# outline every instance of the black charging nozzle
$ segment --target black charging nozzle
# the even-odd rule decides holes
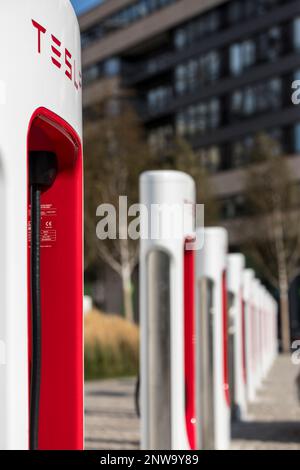
[[[32,346],[31,378],[30,387],[30,450],[38,450],[39,415],[40,399],[41,369],[41,292],[40,269],[40,260],[41,204],[40,200],[42,192],[51,187],[55,180],[58,169],[56,153],[44,151],[31,151],[29,154],[29,176],[31,211],[31,254],[30,259],[31,271],[30,275],[31,283],[30,291],[31,297]]]
[[[56,154],[52,152],[42,151],[31,151],[29,155],[29,172],[30,186],[38,186],[40,190],[45,190],[50,187],[54,183],[57,173],[58,167]]]

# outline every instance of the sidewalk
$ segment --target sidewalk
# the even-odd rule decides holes
[[[249,408],[249,414],[248,421],[235,425],[233,429],[233,435],[232,450],[300,450],[300,406],[297,395],[296,379],[300,372],[300,367],[292,364],[289,356],[280,356],[274,365],[257,396],[256,400]]]
[[[139,448],[139,421],[136,415],[134,405],[134,391],[135,383],[134,379],[121,379],[117,380],[109,380],[87,383],[85,386],[85,394],[86,450],[114,450],[123,449],[130,450]]]
[[[298,401],[295,381],[300,372],[300,367],[292,364],[288,356],[278,358],[270,373],[258,394],[256,401],[249,408],[249,416],[246,422],[235,424],[233,430],[233,439],[231,449],[236,450],[252,450],[256,449],[265,450],[300,450],[300,405]],[[134,391],[135,383],[134,379],[120,379],[94,382],[86,384],[86,449],[110,450],[115,449],[139,449],[139,421],[134,410]]]

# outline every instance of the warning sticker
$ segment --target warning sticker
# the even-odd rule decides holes
[[[53,246],[53,243],[55,243],[57,238],[56,223],[57,213],[57,209],[51,204],[46,204],[41,206],[41,247],[45,247],[45,248]]]
[[[52,248],[57,240],[57,208],[52,205],[54,204],[42,204],[41,207],[41,248]],[[29,208],[28,234],[28,238],[29,244],[31,241],[31,233],[30,210],[32,208]]]

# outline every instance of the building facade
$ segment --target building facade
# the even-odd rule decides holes
[[[143,122],[151,144],[155,149],[162,152],[175,135],[183,137],[189,141],[199,156],[199,160],[211,173],[217,197],[221,200],[222,216],[233,228],[235,219],[244,215],[245,207],[242,193],[240,173],[249,160],[255,135],[263,131],[278,141],[283,152],[290,157],[294,177],[300,180],[300,171],[295,156],[300,153],[300,110],[292,102],[292,82],[300,77],[300,0],[110,0],[102,3],[80,17],[83,49],[84,105],[85,114],[92,117],[98,102],[108,94],[115,100],[130,96]]]

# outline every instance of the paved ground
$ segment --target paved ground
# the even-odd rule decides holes
[[[111,380],[95,382],[86,384],[85,396],[86,432],[86,449],[101,449],[105,450],[120,449],[139,449],[139,421],[135,413],[134,398],[134,392],[135,382],[131,379],[122,379],[120,380]]]
[[[234,426],[233,433],[233,441],[232,448],[236,450],[300,450],[300,405],[298,400],[297,377],[300,372],[300,368],[291,363],[290,357],[286,356],[281,356],[277,360],[263,386],[258,394],[256,402],[249,407],[249,416],[247,421]]]
[[[294,449],[300,450],[300,407],[297,397],[296,378],[300,371],[299,367],[292,365],[289,357],[279,357],[258,395],[255,403],[250,406],[249,417],[247,421],[234,426],[233,435],[232,449],[237,450],[266,449]],[[137,449],[139,445],[139,421],[136,415],[134,405],[134,380],[129,379],[87,383],[86,388],[86,449]]]

